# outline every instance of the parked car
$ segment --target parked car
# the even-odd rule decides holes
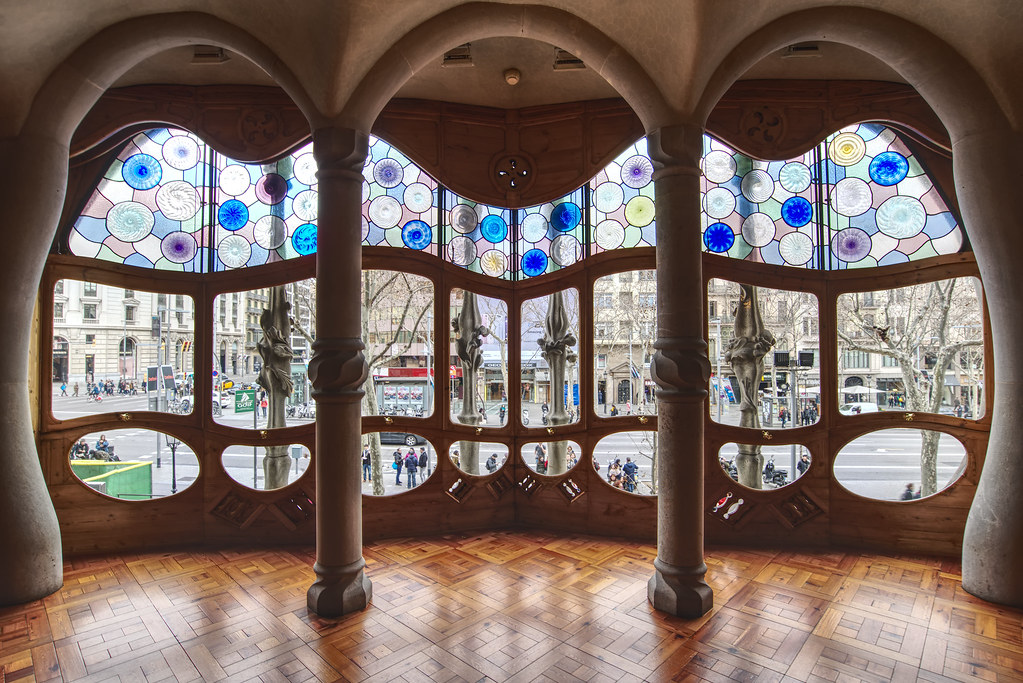
[[[876,403],[862,402],[855,402],[851,403],[841,404],[839,407],[839,412],[843,415],[854,415],[879,412],[879,408]]]
[[[212,395],[214,404],[219,404],[221,408],[229,408],[232,404],[232,400],[231,396],[225,393],[214,391]]]
[[[408,446],[414,446],[421,443],[425,443],[425,439],[417,434],[410,433],[388,432],[380,432],[380,439],[381,443],[394,444],[404,444]]]

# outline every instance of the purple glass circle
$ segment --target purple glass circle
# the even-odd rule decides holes
[[[257,198],[264,204],[272,205],[282,202],[286,195],[288,190],[288,183],[281,175],[274,173],[270,173],[261,177],[257,182],[255,188]]]
[[[197,243],[192,235],[181,231],[174,231],[165,236],[161,242],[161,251],[164,257],[174,263],[182,264],[191,260],[195,257],[197,250]]]
[[[864,231],[858,228],[847,228],[838,232],[833,238],[831,244],[832,251],[842,260],[850,263],[860,261],[869,254],[872,244],[870,236]]]

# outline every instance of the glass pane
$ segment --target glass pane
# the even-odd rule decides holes
[[[632,493],[654,496],[657,492],[657,450],[658,435],[656,431],[632,431],[614,433],[600,440],[594,450],[594,463],[597,470],[611,486]]]
[[[451,294],[450,307],[453,328],[451,351],[452,364],[449,370],[452,421],[457,423],[490,426],[502,426],[507,416],[508,359],[508,310],[506,301],[480,295],[456,288]]]
[[[648,155],[646,138],[642,138],[621,153],[617,158],[590,181],[591,193],[591,219],[593,227],[593,247],[594,253],[621,248],[655,246],[655,185],[653,181],[653,164]]]
[[[581,451],[580,445],[573,441],[562,440],[546,442],[534,442],[524,444],[521,451],[522,458],[530,469],[540,474],[551,476],[558,476],[567,472],[577,465]]]
[[[860,415],[886,410],[939,413],[975,420],[983,415],[985,362],[983,340],[982,292],[979,280],[971,277],[946,280],[900,288],[845,294],[837,298],[839,411],[844,415]]]
[[[656,336],[656,275],[654,270],[624,271],[596,279],[594,283],[594,352],[595,411],[601,416],[613,417],[635,414],[657,414],[655,386],[650,374],[650,367]]]
[[[390,495],[409,490],[424,483],[436,470],[436,452],[431,443],[418,434],[403,432],[371,432],[363,436],[362,456],[361,460],[362,490],[364,495]]]
[[[446,260],[473,272],[482,273],[495,278],[510,279],[517,266],[511,262],[511,243],[512,211],[508,209],[478,204],[445,190],[445,206],[450,207],[445,213],[445,228],[450,238],[446,247]]]
[[[192,485],[199,473],[199,464],[195,454],[186,443],[164,433],[142,429],[117,429],[83,435],[72,447],[69,454],[69,463],[74,474],[85,485],[107,496],[127,500],[147,500],[171,495]]]
[[[524,301],[521,310],[521,331],[522,423],[533,428],[541,428],[546,425],[562,425],[577,422],[579,418],[579,365],[578,361],[579,297],[577,289],[566,289],[550,295]]]
[[[362,217],[363,225],[363,244],[367,246],[387,246],[404,247],[437,255],[438,234],[436,220],[437,183],[403,154],[384,140],[371,137],[369,153],[364,166]]]
[[[583,219],[583,189],[581,188],[569,195],[541,205],[526,208],[517,213],[519,228],[518,250],[521,255],[519,271],[524,277],[533,277],[556,271],[580,260],[584,254],[583,244],[585,223]]]
[[[740,449],[748,453],[760,453],[763,463],[752,476],[760,475],[753,481],[760,486],[749,486],[749,488],[776,489],[787,485],[803,475],[810,468],[811,458],[809,450],[803,446],[797,444],[781,446],[759,446],[746,444],[726,443],[719,450],[719,463],[723,470],[735,481],[739,481],[738,457]]]
[[[311,398],[311,387],[308,377],[308,360],[315,331],[315,280],[311,279],[278,286],[217,295],[213,305],[214,339],[213,345],[212,408],[215,422],[241,428],[279,428],[309,423],[315,418],[315,405]],[[271,368],[266,368],[266,357],[272,360]],[[280,408],[274,396],[280,396]]]
[[[467,441],[455,441],[449,449],[449,456],[457,468],[466,474],[479,475],[487,475],[495,472],[502,467],[507,460],[509,452],[507,446],[499,443]]]
[[[707,296],[709,355],[712,373],[710,384],[710,416],[719,423],[757,428],[787,428],[813,425],[820,417],[819,318],[817,297],[809,293],[750,286],[720,279],[711,279],[708,284]],[[745,342],[737,329],[758,329],[758,343]],[[743,376],[751,388],[745,416],[743,412]]]
[[[128,293],[121,287],[65,279],[61,293],[54,293],[55,310],[59,303],[63,316],[54,315],[54,334],[52,350],[53,414],[57,419],[68,419],[102,413],[149,410],[167,412],[188,413],[192,410],[191,389],[194,383],[194,306],[191,297],[136,291]],[[147,382],[148,372],[152,375],[151,387]]]
[[[362,337],[366,347],[364,353],[371,372],[364,386],[363,415],[392,415],[423,417],[432,414],[434,402],[434,290],[432,282],[426,278],[401,272],[367,270],[362,273],[363,323]]]
[[[844,487],[857,495],[880,500],[909,500],[929,496],[946,488],[960,477],[967,464],[966,450],[962,443],[949,434],[934,431],[911,429],[885,429],[865,434],[844,446],[836,456],[834,467],[835,478]]]
[[[311,460],[309,449],[300,444],[286,444],[274,446],[255,446],[231,445],[222,453],[222,465],[231,478],[247,487],[258,490],[271,490],[281,488],[299,479],[310,466]],[[270,475],[271,485],[267,485],[267,467],[271,468]]]

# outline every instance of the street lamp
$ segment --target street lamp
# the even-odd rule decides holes
[[[167,444],[172,453],[172,471],[171,494],[175,494],[177,490],[176,483],[176,448],[180,445],[180,441],[176,437],[168,436],[167,439]]]

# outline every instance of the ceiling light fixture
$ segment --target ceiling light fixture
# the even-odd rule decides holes
[[[506,83],[511,86],[517,85],[521,79],[521,72],[515,68],[509,68],[504,71],[503,75]]]
[[[466,43],[450,50],[444,54],[442,62],[442,67],[470,67],[474,66],[471,51],[471,43]]]
[[[227,61],[231,58],[226,54],[224,49],[220,47],[205,45],[195,45],[193,49],[193,55],[191,63],[196,65],[215,64],[219,64]]]
[[[585,69],[586,67],[582,60],[565,50],[560,48],[555,48],[555,56],[553,66],[553,70],[566,70]]]

